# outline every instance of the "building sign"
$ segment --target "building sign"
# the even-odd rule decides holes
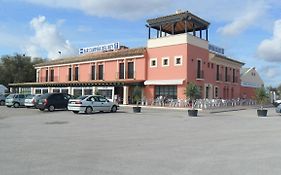
[[[241,86],[246,87],[259,88],[262,86],[256,83],[250,82],[241,82]]]
[[[116,50],[120,49],[120,46],[119,42],[115,42],[117,43],[112,43],[108,44],[100,45],[90,47],[82,48],[79,49],[79,54],[92,53],[98,52],[102,52]]]
[[[220,47],[210,44],[209,45],[209,50],[220,54],[224,54],[224,49]]]

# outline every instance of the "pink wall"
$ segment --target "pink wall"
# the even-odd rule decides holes
[[[116,79],[116,73],[120,71],[118,70],[117,69],[117,61],[111,61],[109,62],[104,62],[104,80],[107,81],[115,81]]]
[[[187,57],[186,53],[187,49],[187,45],[186,44],[182,44],[180,45],[170,46],[157,48],[147,49],[147,65],[146,63],[147,69],[147,80],[160,80],[179,79],[186,79],[186,75]],[[180,66],[174,66],[174,57],[176,56],[182,56],[182,65]],[[168,57],[169,59],[169,66],[165,67],[162,67],[162,58],[164,57]],[[150,67],[150,59],[153,58],[157,58],[157,67]]]
[[[59,82],[67,82],[68,80],[68,70],[69,66],[61,66],[60,69],[59,75],[60,73],[59,78]],[[57,74],[59,74],[55,72],[55,76]]]
[[[104,65],[104,80],[107,81],[114,81],[119,80],[117,76],[118,71],[119,73],[119,68],[117,65],[117,60],[112,60],[114,61],[97,62],[98,64],[101,63]],[[143,58],[131,59],[127,60],[129,61],[133,61],[135,65],[135,72],[134,70],[135,76],[135,80],[143,80],[143,82],[146,78],[146,61],[144,57]],[[80,82],[84,82],[91,81],[91,69],[92,63],[86,63],[82,64],[75,64],[72,67],[72,77],[74,74],[74,69],[76,65],[80,66],[79,67],[79,77],[78,77]],[[54,70],[54,74],[55,82],[67,82],[68,80],[68,76],[69,66],[71,65],[66,65],[64,66],[56,66],[52,67]],[[40,77],[40,82],[45,82],[46,72],[47,68],[41,68],[39,75]],[[50,77],[50,72],[51,68],[49,68],[49,75]],[[95,68],[98,69],[98,67]]]

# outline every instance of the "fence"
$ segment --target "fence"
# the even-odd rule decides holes
[[[230,107],[241,106],[249,106],[256,105],[256,101],[249,99],[228,99],[230,100],[222,99],[197,99],[194,104],[194,107],[198,109],[214,109]],[[159,97],[155,99],[142,99],[141,101],[141,105],[148,106],[153,106],[172,107],[177,107],[182,108],[187,107],[191,107],[192,102],[188,99],[167,99]]]

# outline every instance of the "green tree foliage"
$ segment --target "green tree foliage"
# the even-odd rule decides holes
[[[256,97],[256,99],[257,103],[261,105],[261,109],[263,109],[263,105],[268,102],[268,93],[267,93],[265,88],[264,87],[256,89],[255,93]]]
[[[187,98],[191,98],[189,99],[194,100],[200,98],[200,91],[198,86],[192,82],[190,82],[186,87],[184,95],[185,93],[186,97]]]
[[[132,92],[133,96],[134,103],[136,103],[138,105],[139,104],[141,100],[142,92],[141,87],[137,86],[135,86],[133,90],[133,94]]]
[[[28,56],[24,56],[17,54],[15,56],[11,56],[5,55],[7,56],[2,56],[0,62],[0,84],[2,84],[6,86],[10,83],[32,82],[35,82],[36,78],[36,70],[34,69],[34,65],[45,61],[41,58],[36,58],[30,59],[32,58]]]

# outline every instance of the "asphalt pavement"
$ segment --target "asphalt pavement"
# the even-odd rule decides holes
[[[145,107],[140,114],[133,113],[131,108],[122,107],[117,113],[97,113],[89,115],[79,114],[74,114],[68,111],[42,112],[38,110],[21,108],[17,109],[0,106],[0,175],[7,175],[63,175],[91,174],[98,175],[217,175],[223,174],[252,175],[266,174],[275,175],[281,174],[281,116],[275,113],[273,108],[269,109],[269,116],[262,118],[257,116],[255,109],[251,109],[217,113],[212,114],[199,111],[199,117],[188,117],[186,110],[151,109]]]

